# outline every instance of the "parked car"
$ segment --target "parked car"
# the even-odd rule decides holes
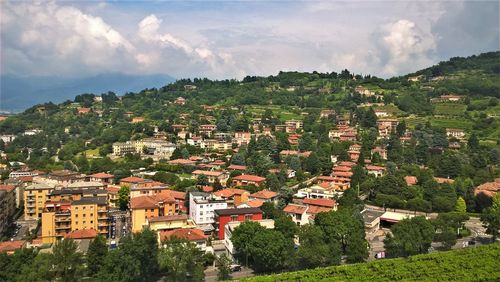
[[[242,270],[242,266],[237,264],[232,264],[230,267],[231,272],[241,271]]]

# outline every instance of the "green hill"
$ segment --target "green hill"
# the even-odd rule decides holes
[[[259,276],[243,281],[256,282],[279,281],[498,281],[500,278],[500,272],[498,271],[500,252],[500,244],[493,244],[491,245],[474,247],[451,251],[414,256],[406,259],[401,258],[395,259],[389,259],[360,264],[330,267],[265,276]]]

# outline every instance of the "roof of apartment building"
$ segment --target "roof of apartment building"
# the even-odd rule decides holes
[[[336,201],[332,199],[318,199],[306,198],[304,199],[303,200],[303,204],[314,206],[318,206],[331,208],[335,207],[336,203]]]
[[[226,188],[221,190],[220,190],[213,193],[215,196],[220,197],[227,198],[231,197],[235,195],[241,195],[245,193],[246,191],[248,194],[248,191],[241,189],[230,188]]]
[[[3,191],[8,192],[12,192],[15,188],[15,186],[13,185],[8,185],[2,184],[4,185],[0,185],[0,190]]]
[[[266,178],[255,175],[243,174],[244,175],[240,175],[233,178],[233,180],[249,181],[254,182],[258,182],[265,181]]]
[[[286,213],[300,214],[304,214],[306,212],[307,208],[308,207],[300,205],[292,204],[288,204],[284,209],[283,211]]]
[[[110,178],[114,178],[114,175],[102,172],[98,172],[100,173],[96,173],[88,176],[95,178],[103,179]]]
[[[153,217],[148,219],[149,222],[161,222],[170,221],[187,220],[188,218],[189,217],[185,214],[177,214],[175,215],[170,215]]]
[[[51,191],[50,195],[63,195],[72,194],[70,195],[79,194],[85,194],[94,195],[105,194],[108,192],[104,189],[80,189],[82,188],[72,189],[64,188],[62,189],[56,189],[52,191]]]
[[[250,195],[251,197],[261,199],[271,199],[277,196],[278,196],[278,192],[277,194],[276,192],[264,189],[264,190],[259,191]]]
[[[221,216],[222,215],[233,215],[252,214],[259,214],[263,213],[261,209],[259,208],[255,208],[251,207],[249,208],[237,208],[223,209],[219,209],[214,211],[217,215]]]
[[[68,239],[86,239],[95,238],[97,235],[97,231],[94,229],[83,229],[79,230],[75,230],[65,235],[65,238]]]
[[[181,239],[186,239],[189,241],[203,241],[209,238],[205,235],[203,230],[195,228],[179,228],[181,229],[167,230],[161,231],[159,235],[161,241],[167,240],[174,237]]]
[[[96,197],[83,197],[78,200],[72,202],[72,205],[86,205],[93,204],[102,205],[106,205],[107,203],[107,196],[98,196]]]

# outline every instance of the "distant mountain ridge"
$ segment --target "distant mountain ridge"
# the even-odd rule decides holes
[[[19,112],[35,104],[50,102],[59,103],[68,100],[73,100],[75,96],[84,93],[92,93],[97,95],[111,91],[119,95],[129,92],[137,92],[146,88],[161,87],[176,80],[173,77],[161,74],[145,75],[131,75],[120,73],[107,73],[81,78],[64,78],[53,76],[32,76],[24,77],[12,75],[2,75],[0,78],[0,111]]]

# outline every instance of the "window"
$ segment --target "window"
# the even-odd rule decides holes
[[[297,214],[296,217],[297,220],[301,220],[302,219],[302,215],[301,214]]]
[[[93,213],[90,213],[90,217],[93,217]]]
[[[90,223],[93,224],[93,220],[91,220]]]
[[[154,209],[150,209],[151,212],[154,212]]]
[[[83,221],[82,224],[86,224],[86,221]]]
[[[86,208],[84,205],[82,209],[85,210]]]
[[[86,214],[84,212],[83,217],[86,217]]]
[[[246,215],[245,216],[245,220],[248,221],[246,220],[251,221],[252,219],[252,215],[250,214]]]
[[[231,215],[231,221],[237,221],[238,220],[238,216],[236,215]]]
[[[75,214],[75,218],[78,218],[78,214]]]

